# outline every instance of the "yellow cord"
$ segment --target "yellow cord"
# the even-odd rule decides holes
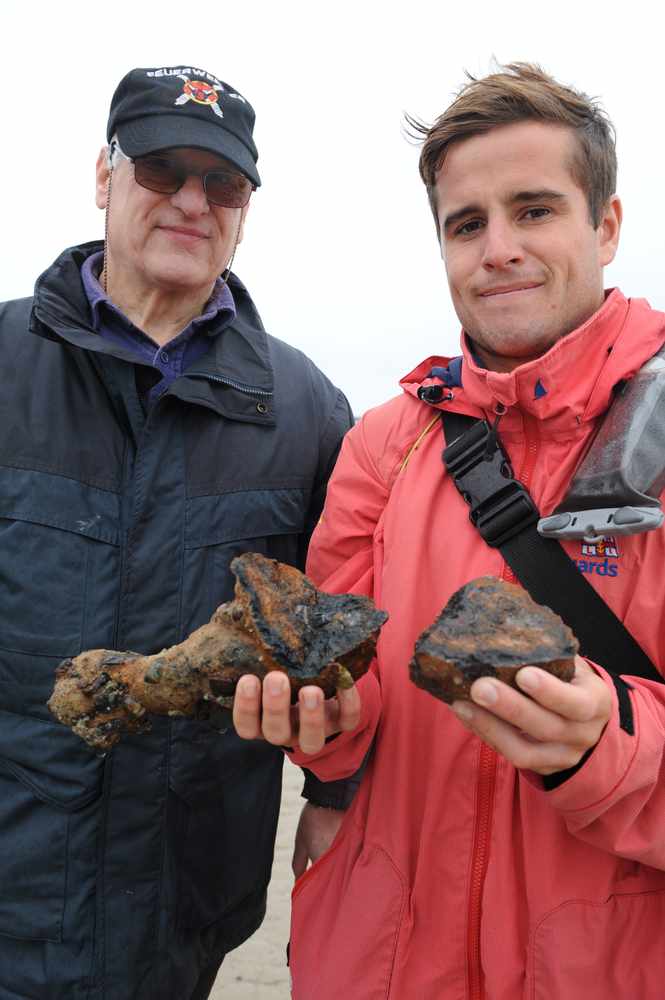
[[[436,424],[440,422],[440,413],[437,414],[420,434],[414,443],[409,449],[400,467],[398,474],[401,474],[406,467],[412,455],[420,445],[423,440]]]

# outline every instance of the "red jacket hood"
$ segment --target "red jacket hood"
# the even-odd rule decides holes
[[[470,350],[468,337],[462,332],[463,358],[461,372],[462,390],[452,388],[452,399],[459,402],[459,406],[447,404],[447,408],[471,411],[492,411],[498,402],[508,407],[515,406],[539,419],[564,423],[590,420],[602,413],[609,404],[613,388],[620,380],[630,378],[665,343],[665,314],[652,310],[645,299],[626,299],[617,288],[608,293],[603,306],[582,325],[553,345],[546,354],[507,373],[494,372],[479,366]],[[441,379],[429,377],[433,367],[446,367],[451,359],[433,356],[427,359],[401,380],[400,384],[406,393],[415,396],[422,385],[441,384]]]

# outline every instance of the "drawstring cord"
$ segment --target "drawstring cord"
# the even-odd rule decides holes
[[[109,214],[111,194],[113,166],[110,160],[110,166],[107,185],[107,190],[105,214],[104,227],[104,236],[103,259],[102,271],[100,276],[100,280],[104,293],[108,295],[108,243],[109,221]]]

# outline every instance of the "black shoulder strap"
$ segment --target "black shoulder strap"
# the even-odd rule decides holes
[[[442,425],[447,445],[443,454],[443,460],[458,489],[470,507],[470,518],[488,544],[499,548],[503,557],[534,600],[551,608],[567,623],[579,640],[581,652],[614,674],[627,674],[661,682],[665,680],[627,629],[577,568],[557,541],[539,536],[536,527],[538,512],[528,492],[512,475],[508,460],[494,432],[485,421],[442,411]]]

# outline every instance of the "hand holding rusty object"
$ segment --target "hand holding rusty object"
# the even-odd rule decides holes
[[[517,688],[516,675],[526,665],[538,666],[566,682],[573,678],[578,643],[572,632],[553,611],[536,603],[522,587],[488,576],[473,580],[454,593],[434,623],[418,637],[410,667],[411,680],[418,686],[449,704],[459,699],[469,699],[472,684],[481,677],[494,677]]]
[[[470,582],[454,594],[435,623],[418,638],[410,674],[415,683],[449,704],[462,725],[518,769],[546,776],[576,767],[599,741],[612,714],[612,687],[577,653],[578,643],[570,629],[549,608],[536,604],[522,588],[486,576]]]
[[[299,570],[252,552],[234,559],[230,566],[236,577],[235,600],[217,608],[210,621],[179,644],[152,656],[94,649],[62,662],[56,673],[56,684],[48,705],[53,714],[95,749],[105,751],[115,744],[122,734],[149,730],[148,714],[206,718],[215,704],[230,709],[238,679],[247,673],[262,678],[270,671],[283,671],[289,678],[293,702],[301,686],[314,685],[322,689],[326,699],[364,674],[373,658],[378,634],[388,615],[376,609],[369,598],[346,595],[329,595],[317,590]]]

